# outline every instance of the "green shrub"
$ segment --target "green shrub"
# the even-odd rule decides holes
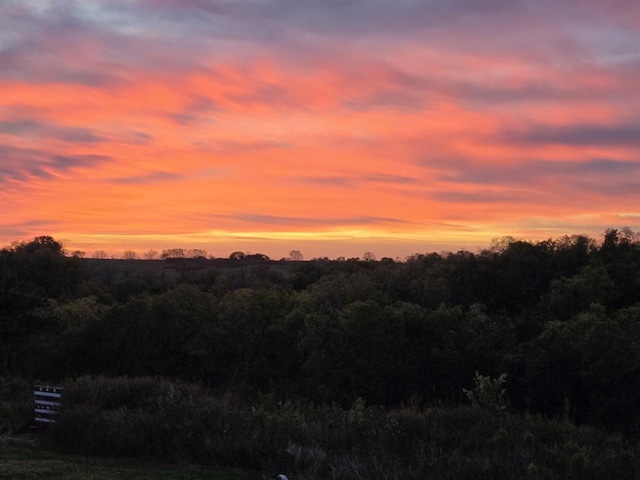
[[[476,370],[474,378],[474,388],[470,390],[463,389],[463,391],[474,407],[492,410],[498,412],[504,411],[507,407],[508,403],[506,397],[506,390],[504,387],[506,383],[507,375],[503,373],[498,378],[492,379],[491,377],[481,375]]]

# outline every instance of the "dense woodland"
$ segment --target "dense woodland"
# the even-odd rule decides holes
[[[307,405],[315,408],[374,409],[415,408],[419,410],[481,404],[497,411],[565,421],[635,441],[640,433],[640,235],[628,229],[610,229],[598,240],[580,234],[537,242],[502,238],[480,252],[415,254],[403,261],[349,259],[345,260],[275,261],[259,256],[218,259],[113,260],[66,257],[61,244],[49,236],[14,244],[0,252],[0,376],[5,379],[58,382],[81,378],[159,378],[219,395],[232,395],[238,399],[260,399],[261,405]],[[482,397],[483,385],[499,389]]]

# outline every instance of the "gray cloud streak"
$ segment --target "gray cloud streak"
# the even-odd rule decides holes
[[[113,178],[108,181],[118,184],[129,185],[142,185],[159,182],[174,181],[182,179],[184,175],[161,171],[152,171],[147,174],[125,177]]]
[[[93,143],[106,141],[106,138],[90,129],[81,127],[63,127],[31,119],[26,120],[4,121],[0,121],[0,134],[6,134],[14,136],[32,136],[40,139],[45,138],[51,138],[76,143]]]
[[[8,180],[27,181],[33,177],[45,179],[51,179],[55,173],[63,173],[79,167],[93,168],[105,162],[112,161],[111,157],[96,154],[56,155],[39,150],[22,148],[4,144],[0,144],[0,179],[0,183]]]
[[[372,225],[395,224],[399,225],[412,223],[405,220],[387,217],[369,216],[333,217],[302,217],[270,215],[255,213],[236,213],[226,215],[214,214],[204,215],[198,218],[199,221],[215,222],[226,221],[243,222],[241,223],[288,227],[337,226],[359,226]]]
[[[505,130],[498,135],[500,140],[509,143],[534,144],[561,144],[573,146],[601,146],[624,147],[640,147],[640,124],[632,124],[622,123],[615,125],[581,124],[565,126],[537,125],[521,130]]]
[[[439,180],[455,184],[477,185],[478,190],[467,192],[452,192],[440,191],[433,193],[434,197],[445,201],[464,202],[480,201],[485,202],[497,202],[521,199],[525,202],[535,192],[549,196],[565,194],[575,195],[578,190],[590,195],[597,194],[612,197],[640,196],[640,161],[631,161],[597,158],[583,161],[558,160],[548,161],[527,160],[508,164],[490,165],[473,162],[467,159],[452,159],[436,161],[422,161],[422,165],[436,173]],[[491,186],[510,188],[508,192],[486,190]]]

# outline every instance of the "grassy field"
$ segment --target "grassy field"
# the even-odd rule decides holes
[[[158,461],[130,459],[117,459],[59,454],[40,448],[34,439],[26,437],[16,438],[0,438],[0,479],[7,480],[39,479],[74,480],[154,480],[158,479],[169,480],[255,480],[263,478],[262,474],[190,465],[183,465],[163,463]]]

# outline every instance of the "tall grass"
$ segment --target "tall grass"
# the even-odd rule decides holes
[[[46,438],[50,445],[61,451],[116,456],[171,458],[209,464],[225,464],[257,469],[267,472],[285,471],[295,478],[348,480],[381,479],[586,479],[634,479],[640,477],[640,448],[591,428],[577,428],[568,422],[529,415],[523,416],[471,407],[405,408],[390,410],[366,406],[357,399],[350,409],[274,402],[267,398],[252,403],[230,395],[211,395],[199,387],[155,378],[85,378],[66,383],[64,410]]]

